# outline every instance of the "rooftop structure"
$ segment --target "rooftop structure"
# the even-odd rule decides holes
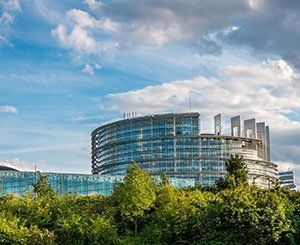
[[[219,114],[215,116],[214,119],[215,131],[215,135],[222,135],[222,125],[221,118],[221,114]]]
[[[92,173],[103,175],[124,175],[127,167],[133,159],[145,170],[155,175],[165,172],[168,176],[180,178],[194,178],[199,184],[206,185],[210,185],[217,179],[226,175],[225,163],[231,156],[236,154],[243,157],[248,169],[250,182],[254,182],[263,187],[267,187],[277,178],[277,165],[270,162],[269,130],[262,123],[256,124],[255,119],[244,120],[244,136],[241,135],[241,125],[239,116],[231,119],[231,135],[222,135],[222,122],[221,113],[214,117],[215,127],[215,134],[209,134],[200,132],[200,114],[196,112],[190,112],[188,113],[175,113],[151,115],[139,117],[128,118],[101,126],[92,132]]]
[[[232,117],[231,120],[231,135],[235,137],[240,137],[241,135],[241,129],[240,116],[235,116],[237,117]]]
[[[255,120],[256,122],[255,118],[251,119],[244,120],[244,137],[250,138],[254,138],[258,137],[256,135],[256,125]]]

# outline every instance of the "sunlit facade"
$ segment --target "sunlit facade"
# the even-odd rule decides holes
[[[250,182],[254,182],[262,186],[268,186],[272,181],[276,179],[277,171],[277,166],[266,160],[266,145],[263,139],[235,136],[228,136],[222,135],[221,128],[221,115],[214,119],[219,129],[213,134],[201,134],[200,129],[200,113],[176,113],[170,114],[154,115],[125,119],[104,125],[98,128],[92,132],[92,173],[103,175],[124,175],[127,167],[133,159],[145,170],[155,175],[166,172],[169,177],[188,178],[194,178],[199,184],[206,185],[210,185],[217,179],[226,175],[225,162],[233,155],[237,154],[243,157],[248,167]]]

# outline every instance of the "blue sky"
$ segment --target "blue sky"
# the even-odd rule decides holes
[[[0,0],[0,159],[10,159],[19,158],[48,171],[90,172],[90,132],[102,123],[122,117],[122,113],[134,111],[143,114],[158,112],[185,111],[189,109],[188,94],[192,90],[192,109],[203,114],[203,130],[212,131],[211,120],[214,114],[222,112],[225,126],[228,126],[229,117],[240,113],[244,119],[255,117],[271,126],[272,160],[284,168],[294,168],[300,177],[300,84],[299,80],[300,50],[298,43],[300,36],[300,3],[296,1],[274,1],[256,0],[203,1],[129,0],[107,1],[85,0],[81,1],[67,0]]]

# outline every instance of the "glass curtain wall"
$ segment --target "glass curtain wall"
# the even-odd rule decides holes
[[[95,174],[108,175],[124,175],[128,166],[132,160],[135,160],[142,168],[155,175],[165,172],[170,176],[180,178],[184,177],[189,178],[195,178],[199,184],[205,185],[209,185],[214,183],[216,179],[223,177],[226,173],[225,162],[233,155],[238,155],[243,156],[249,170],[249,176],[255,175],[259,176],[256,181],[266,182],[269,180],[260,180],[261,177],[276,178],[277,169],[276,165],[267,162],[262,153],[264,146],[261,139],[253,139],[242,137],[238,137],[210,134],[200,134],[200,115],[197,113],[181,113],[179,114],[172,114],[154,115],[130,119],[126,119],[102,126],[95,130],[92,134],[92,172]]]

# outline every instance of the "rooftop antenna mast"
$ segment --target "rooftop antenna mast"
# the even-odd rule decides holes
[[[189,89],[189,110],[191,113],[191,106],[192,108],[191,102],[192,104],[191,99],[191,91]]]

